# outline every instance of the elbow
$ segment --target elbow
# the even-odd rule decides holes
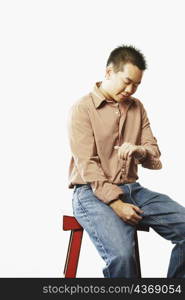
[[[162,162],[159,160],[154,167],[154,169],[158,170],[162,169]]]
[[[154,159],[150,160],[146,160],[142,165],[145,169],[146,168],[154,170],[158,170],[162,169],[162,162],[158,159]]]

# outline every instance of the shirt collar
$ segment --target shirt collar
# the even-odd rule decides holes
[[[95,106],[97,109],[104,101],[109,102],[111,102],[118,103],[114,100],[106,99],[105,97],[100,90],[99,87],[101,83],[101,81],[97,82],[96,82],[93,88],[91,93],[92,93]],[[128,103],[133,104],[131,103],[135,102],[133,98],[131,97],[130,96],[127,100]]]

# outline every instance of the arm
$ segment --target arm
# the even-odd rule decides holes
[[[141,136],[141,145],[146,151],[146,152],[140,159],[136,159],[136,161],[137,163],[142,165],[144,168],[153,169],[160,169],[162,168],[162,164],[160,160],[161,153],[158,146],[157,141],[157,140],[153,135],[150,125],[149,119],[148,119],[146,111],[142,103],[141,107],[142,111],[142,117]]]
[[[123,193],[122,189],[115,184],[109,183],[101,167],[100,159],[99,159],[97,151],[91,123],[89,117],[87,108],[82,104],[76,104],[72,106],[69,116],[68,125],[68,133],[71,151],[74,159],[75,164],[81,177],[85,183],[89,183],[91,185],[93,192],[99,199],[107,204],[113,200],[118,199]]]

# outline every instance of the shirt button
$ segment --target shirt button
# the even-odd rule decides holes
[[[116,114],[120,113],[118,112],[120,111],[116,111]]]

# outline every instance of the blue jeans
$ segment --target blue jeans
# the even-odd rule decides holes
[[[74,216],[87,232],[93,243],[106,264],[102,271],[105,278],[137,278],[137,273],[134,248],[134,235],[136,227],[125,222],[114,212],[112,208],[97,198],[94,194],[89,184],[75,187],[73,193],[72,205]],[[123,184],[119,185],[124,191],[123,201],[138,206],[144,211],[143,218],[139,223],[141,225],[148,225],[153,228],[156,232],[166,239],[171,241],[175,245],[172,250],[167,276],[169,278],[185,278],[185,208],[173,200],[168,196],[164,194],[152,191],[140,185],[139,181],[128,184]],[[152,248],[151,253],[152,256]]]

